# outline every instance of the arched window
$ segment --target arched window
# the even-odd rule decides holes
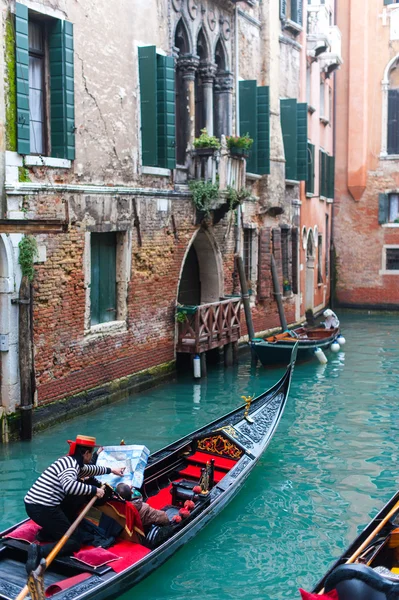
[[[215,55],[216,73],[214,91],[214,133],[219,139],[221,135],[231,135],[232,119],[232,91],[233,83],[232,76],[228,69],[226,53],[224,46],[219,38],[215,48]]]
[[[187,125],[187,121],[185,117],[185,111],[184,92],[183,71],[179,68],[179,63],[177,63],[175,78],[175,91],[176,129],[176,156],[177,164],[184,165],[185,161],[185,156],[188,136]],[[178,55],[178,59],[188,55],[190,51],[189,39],[186,26],[181,18],[176,27],[174,44]]]
[[[196,50],[196,53],[199,58],[199,68],[196,73],[195,80],[195,136],[199,137],[201,130],[207,126],[206,119],[204,97],[203,77],[205,74],[204,68],[207,64],[209,60],[208,49],[206,40],[202,27],[198,34]],[[212,134],[214,132],[210,131],[208,133]]]
[[[388,105],[388,120],[387,143],[387,151],[388,155],[395,154],[399,154],[399,66],[397,62],[389,74]]]

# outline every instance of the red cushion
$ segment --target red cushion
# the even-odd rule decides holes
[[[193,465],[189,465],[189,466],[179,472],[179,474],[183,477],[189,477],[194,479],[198,479],[201,477],[202,471],[201,467],[197,467]],[[215,470],[214,473],[214,480],[216,483],[220,481],[225,475],[227,473],[223,472],[220,472]]]
[[[108,550],[101,547],[93,547],[95,548],[83,549],[75,553],[72,558],[93,567],[97,567],[102,566],[112,561],[119,560],[119,556]]]
[[[304,591],[306,590],[300,589],[301,596],[302,600],[339,600],[338,592],[334,589],[327,593],[321,594],[315,594]]]
[[[236,461],[232,459],[217,456],[201,452],[196,452],[187,458],[188,462],[196,462],[204,465],[212,459],[216,462],[214,462],[215,467],[227,471],[231,469],[236,463]]]
[[[4,537],[9,538],[21,540],[31,543],[35,541],[37,533],[42,528],[32,520],[28,520],[15,529],[11,532],[5,535]]]
[[[121,541],[112,546],[112,550],[121,557],[118,561],[112,563],[110,566],[116,573],[119,573],[126,569],[133,564],[137,562],[149,553],[151,552],[151,550],[139,544],[137,544],[127,541]]]
[[[146,501],[151,507],[157,509],[161,509],[167,505],[171,504],[172,498],[171,494],[172,484],[165,488],[160,490],[156,495],[149,497]]]

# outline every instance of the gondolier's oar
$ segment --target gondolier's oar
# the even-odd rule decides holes
[[[399,509],[399,500],[394,506],[379,524],[375,529],[366,539],[352,556],[347,560],[345,564],[349,564],[353,563],[376,535]]]
[[[344,564],[351,564],[355,562],[355,561],[360,555],[363,551],[390,519],[399,509],[399,500],[384,518],[373,531],[360,546]],[[324,588],[318,593],[319,595],[324,593]]]
[[[97,496],[94,496],[70,527],[46,558],[44,564],[40,563],[38,567],[35,569],[33,578],[37,580],[37,578],[42,576],[44,572],[56,557],[59,552],[63,547],[74,531],[98,498]],[[16,600],[23,600],[28,594],[30,590],[28,585],[26,585],[17,596]],[[105,488],[104,484],[101,488]]]

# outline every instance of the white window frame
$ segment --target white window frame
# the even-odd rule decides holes
[[[399,253],[399,245],[397,244],[386,244],[388,245],[383,245],[382,250],[382,267],[380,271],[379,272],[380,275],[388,275],[399,276],[399,269],[397,270],[387,270],[386,267],[387,253],[387,249],[397,249]]]

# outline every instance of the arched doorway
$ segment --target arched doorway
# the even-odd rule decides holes
[[[309,309],[313,309],[314,305],[314,264],[315,258],[313,231],[309,230],[307,238],[306,255],[306,273],[305,296],[305,311]]]
[[[180,304],[191,305],[205,304],[214,302],[218,302],[223,295],[223,290],[222,263],[220,254],[209,232],[203,229],[199,229],[186,254],[181,273],[177,299]]]

